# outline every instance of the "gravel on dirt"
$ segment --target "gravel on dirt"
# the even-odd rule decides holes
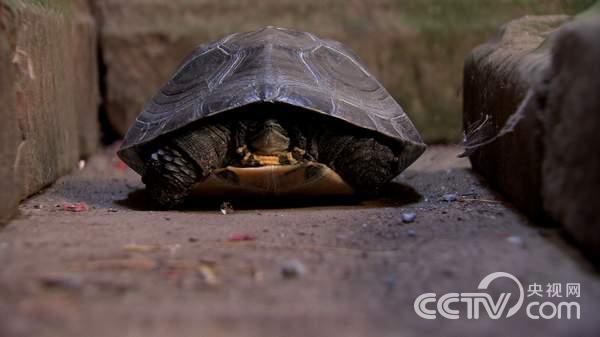
[[[236,211],[225,216],[220,213],[220,200],[194,200],[192,210],[164,211],[151,207],[138,176],[128,169],[120,169],[111,150],[88,159],[86,165],[20,205],[20,216],[0,231],[0,336],[280,336],[474,336],[597,336],[600,326],[595,313],[600,312],[600,277],[588,262],[551,226],[542,231],[485,186],[485,182],[472,172],[467,162],[455,156],[461,151],[453,147],[434,147],[393,183],[381,198],[374,200],[348,200],[328,199],[231,201]],[[414,312],[414,300],[423,293],[474,292],[484,276],[499,270],[513,274],[524,284],[581,283],[581,320],[529,320],[522,310],[511,319],[449,320],[424,320]],[[307,272],[291,281],[281,276],[284,262],[297,259]],[[61,205],[86,203],[87,212],[64,212]],[[408,211],[418,213],[418,221],[402,226],[402,214]],[[452,203],[439,198],[448,192],[462,196]],[[233,242],[227,239],[239,234],[254,239]],[[514,237],[519,237],[526,245],[515,245]]]

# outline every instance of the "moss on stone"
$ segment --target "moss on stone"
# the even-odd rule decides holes
[[[577,15],[577,19],[586,19],[592,17],[599,16],[600,14],[600,1],[597,1],[596,3],[591,6],[586,10]]]

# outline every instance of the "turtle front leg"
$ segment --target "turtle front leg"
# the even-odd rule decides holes
[[[227,156],[230,138],[230,129],[222,125],[212,125],[196,129],[186,130],[173,134],[171,139],[149,151],[146,161],[146,170],[142,179],[151,197],[161,206],[168,209],[180,206],[191,193],[194,184],[208,176],[213,170],[222,166]]]
[[[165,145],[158,148],[150,154],[146,162],[146,168],[142,180],[145,185],[148,192],[153,200],[157,202],[160,206],[168,209],[177,207],[182,204],[191,191],[193,185],[199,179],[200,171],[192,161],[179,150],[170,145]]]
[[[399,174],[399,159],[392,149],[373,138],[363,137],[359,137],[348,135],[342,135],[338,136],[325,137],[326,143],[319,147],[319,161],[327,165],[335,171],[349,184],[359,193],[371,195],[378,193],[381,187],[390,181]]]

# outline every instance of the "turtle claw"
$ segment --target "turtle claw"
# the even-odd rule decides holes
[[[157,202],[162,207],[168,209],[176,208],[182,204],[191,192],[192,188],[198,177],[194,165],[177,150],[168,146],[165,146],[151,153],[147,160],[145,173],[142,178],[142,182],[145,184],[148,191],[153,200]]]

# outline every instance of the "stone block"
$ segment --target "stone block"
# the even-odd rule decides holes
[[[479,130],[468,137],[485,139],[498,133],[507,120],[521,105],[528,92],[550,63],[550,49],[542,45],[549,34],[553,32],[567,20],[567,16],[541,16],[539,17],[525,17],[511,22],[501,28],[497,36],[487,43],[476,48],[466,59],[464,73],[464,113],[463,117],[465,130]],[[511,200],[515,205],[528,214],[540,218],[543,213],[541,193],[541,167],[543,158],[541,124],[536,114],[537,103],[534,99],[522,107],[527,110],[524,117],[516,127],[514,131],[476,151],[470,157],[473,168],[480,173],[495,187]]]
[[[90,155],[96,148],[99,141],[98,112],[99,97],[98,93],[96,28],[90,8],[85,0],[46,3],[25,1],[0,1],[0,45],[0,61],[2,65],[0,104],[0,117],[2,121],[2,146],[0,170],[3,183],[11,184],[11,188],[2,188],[0,192],[1,200],[8,198],[9,209],[14,209],[15,200],[20,200],[38,191],[76,167],[80,157]],[[4,177],[12,177],[11,182],[4,182]],[[10,211],[1,212],[8,215]]]
[[[600,15],[594,20],[578,21],[561,28],[553,48],[552,78],[549,84],[546,109],[543,115],[545,154],[542,167],[544,206],[548,213],[556,220],[587,250],[600,257],[600,148],[600,71]]]
[[[13,42],[8,37],[14,35],[9,31],[10,27],[7,23],[7,19],[4,13],[5,9],[0,5],[0,45],[0,67],[1,71],[0,78],[0,224],[4,223],[10,219],[14,214],[20,197],[15,180],[16,177],[14,167],[16,156],[19,137],[17,125],[17,118],[14,113],[15,105],[15,94],[14,85],[15,71],[12,61]]]
[[[550,223],[550,219],[559,224],[583,248],[595,257],[600,257],[600,199],[597,192],[600,187],[600,158],[596,146],[600,144],[600,41],[600,2],[593,9],[570,20],[563,17],[528,17],[513,21],[504,27],[496,38],[474,50],[466,61],[465,72],[465,90],[464,121],[468,143],[479,143],[478,139],[486,140],[497,134],[511,114],[523,117],[513,131],[474,151],[470,156],[473,167],[518,207],[544,224]]]

